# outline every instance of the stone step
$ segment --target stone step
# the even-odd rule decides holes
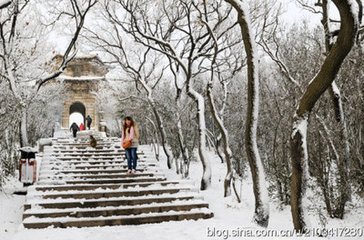
[[[24,210],[31,209],[32,206],[35,206],[47,209],[52,208],[60,209],[75,208],[92,208],[110,206],[136,206],[144,204],[159,203],[165,203],[174,201],[179,200],[190,200],[196,198],[196,194],[164,194],[162,195],[157,195],[148,197],[144,196],[140,197],[126,197],[116,198],[94,199],[87,200],[73,199],[52,200],[33,202],[29,202],[24,205]]]
[[[128,183],[149,182],[162,181],[167,179],[164,177],[144,177],[142,178],[133,178],[105,179],[98,179],[78,180],[66,180],[65,183],[68,184],[107,184],[112,183],[117,184],[117,183],[121,184]]]
[[[117,152],[105,153],[92,153],[86,152],[81,154],[79,153],[55,153],[55,152],[50,155],[55,157],[59,156],[63,157],[68,156],[68,157],[72,156],[77,157],[85,157],[96,156],[94,157],[102,156],[106,157],[115,156],[119,156],[122,154]]]
[[[23,215],[23,219],[31,217],[42,218],[50,218],[71,217],[75,218],[90,217],[102,217],[122,215],[136,215],[140,214],[173,211],[189,211],[196,208],[206,208],[209,206],[206,202],[199,200],[191,200],[189,201],[177,201],[169,203],[149,204],[142,205],[138,206],[131,206],[109,207],[104,207],[89,209],[76,208],[66,209],[38,209],[32,210],[32,209],[25,211]]]
[[[61,157],[60,157],[56,159],[60,162],[70,162],[71,164],[75,162],[83,161],[88,162],[106,162],[121,161],[125,161],[126,159],[127,158],[121,156],[119,157],[105,157],[101,158],[97,157],[71,157],[73,158]],[[146,156],[138,156],[138,160],[141,161],[157,162],[154,160],[148,160]]]
[[[85,143],[83,144],[69,144],[61,145],[53,144],[52,147],[57,150],[60,149],[64,150],[73,149],[78,149],[82,150],[86,149],[90,149],[91,147],[89,143]],[[97,143],[96,149],[105,149],[109,148],[118,149],[123,149],[118,145],[120,144],[110,143]]]
[[[92,170],[66,170],[58,171],[59,174],[92,174],[109,173],[125,173],[129,170],[122,168],[124,169],[110,169]],[[144,169],[137,169],[137,172],[143,172],[146,170]]]
[[[89,159],[83,158],[81,159],[64,160],[48,161],[44,161],[41,163],[45,166],[50,165],[60,165],[64,166],[78,164],[88,164],[86,163],[93,164],[98,164],[117,163],[126,163],[127,161],[128,160],[123,158],[111,159],[97,159],[91,158]],[[137,159],[138,164],[139,163],[158,163],[158,161],[148,159],[144,158],[141,158]]]
[[[64,156],[75,155],[79,156],[90,155],[103,155],[101,156],[110,155],[125,155],[126,152],[122,150],[118,150],[116,151],[113,149],[106,151],[90,151],[92,150],[82,151],[72,150],[62,151],[54,150],[52,154],[53,155],[58,156],[56,155]],[[151,155],[151,153],[147,153],[142,151],[137,151],[137,154],[140,155]]]
[[[98,179],[103,178],[101,179],[106,179],[111,178],[109,179],[120,178],[129,178],[148,177],[159,176],[163,176],[162,174],[149,172],[137,172],[133,174],[124,173],[100,174],[87,174],[89,175],[83,174],[71,174],[59,175],[61,174],[55,175],[56,174],[48,175],[40,175],[40,179],[50,179],[56,177],[56,178],[75,179]]]
[[[174,220],[210,218],[214,215],[208,208],[208,204],[200,199],[197,188],[189,181],[180,180],[168,181],[164,175],[159,171],[159,163],[150,149],[142,146],[138,149],[138,172],[134,174],[127,174],[127,162],[125,158],[125,152],[120,146],[120,138],[112,141],[98,140],[98,148],[90,148],[88,141],[80,141],[71,140],[53,141],[53,145],[45,148],[43,154],[38,156],[42,159],[38,183],[28,189],[28,193],[24,207],[23,224],[25,228],[42,228],[51,226],[64,227],[114,226],[112,225],[153,223]]]
[[[75,184],[120,184],[131,183],[148,182],[163,181],[167,179],[164,177],[136,177],[134,178],[119,178],[89,179],[62,179],[58,178],[50,179],[43,179],[39,180],[38,184],[42,185],[56,184],[54,185]]]
[[[85,144],[89,142],[89,139],[82,140],[76,139],[78,140],[72,139],[68,140],[62,141],[57,140],[53,142],[56,144],[58,144],[63,146],[71,144],[72,145]],[[116,140],[112,140],[103,138],[96,138],[97,141],[101,143],[120,143],[121,141],[120,139]]]
[[[67,146],[57,145],[53,144],[52,147],[53,150],[84,150],[89,149],[91,148],[90,144],[84,144],[84,146],[70,146],[72,145]],[[122,149],[119,147],[115,147],[114,144],[101,144],[99,142],[95,148],[92,148],[98,150],[107,149]]]
[[[97,160],[92,159],[88,160],[79,160],[65,161],[43,162],[41,163],[45,166],[49,165],[48,166],[62,166],[79,165],[83,165],[81,164],[88,165],[101,165],[113,163],[127,163],[127,161],[126,159],[114,160]],[[148,164],[154,164],[154,165],[158,163],[157,161],[146,160],[142,159],[138,159],[137,162],[137,163]]]
[[[84,156],[72,157],[60,156],[55,158],[58,160],[71,160],[83,158],[89,159],[90,158],[89,156]],[[121,159],[125,157],[122,155],[118,155],[120,156],[97,156],[97,159],[103,160],[108,159]],[[93,157],[91,157],[91,158],[95,158]]]
[[[101,189],[124,189],[136,187],[136,186],[141,187],[147,187],[153,185],[165,186],[181,184],[188,184],[190,185],[193,184],[189,181],[174,180],[176,181],[172,181],[140,182],[136,183],[114,184],[85,184],[57,185],[43,185],[45,186],[37,185],[35,188],[36,191],[41,191],[45,192],[48,191],[60,191],[58,192],[65,191],[74,190],[83,191]]]
[[[144,189],[140,188],[130,189],[117,190],[113,191],[114,190],[110,190],[84,191],[81,192],[77,191],[60,192],[62,193],[57,192],[47,193],[41,192],[40,195],[34,195],[34,197],[40,196],[44,199],[58,199],[56,198],[69,199],[71,198],[76,199],[97,199],[104,198],[127,197],[131,197],[153,195],[159,195],[169,193],[167,194],[172,194],[185,191],[190,190],[192,191],[191,187],[166,187],[162,188],[161,187],[157,188],[148,188]],[[193,190],[197,192],[197,189]]]
[[[81,165],[75,165],[74,164],[73,169],[111,169],[118,168],[118,169],[125,168],[126,170],[127,166],[126,164],[99,164],[89,165],[85,165],[79,164]],[[139,164],[138,162],[138,167],[155,167],[159,164],[147,164],[149,165]]]
[[[126,225],[134,225],[152,223],[158,223],[166,221],[175,221],[188,220],[207,219],[213,217],[213,213],[205,207],[201,209],[194,209],[190,211],[176,211],[157,213],[141,214],[139,215],[121,216],[99,217],[95,218],[50,218],[40,219],[34,217],[26,218],[23,223],[25,228],[46,228],[52,226],[61,228],[74,227],[88,227],[103,226]]]
[[[63,166],[61,167],[67,166],[69,166],[74,165],[71,167],[84,166],[92,166],[90,165],[97,166],[106,166],[106,165],[110,166],[114,165],[123,166],[127,166],[127,164],[126,160],[118,160],[114,161],[78,161],[68,162],[65,164],[59,163],[57,164]],[[137,161],[137,164],[140,166],[157,166],[158,164],[158,162],[147,162]],[[56,164],[55,164],[56,166],[58,165]],[[114,164],[109,164],[112,163]]]
[[[63,143],[57,142],[53,142],[52,146],[55,147],[62,149],[63,148],[69,148],[74,147],[72,148],[81,147],[90,147],[89,142],[90,141],[79,143],[75,143],[67,142]],[[97,145],[100,146],[104,146],[113,147],[117,145],[118,146],[122,144],[114,142],[106,141],[97,141]]]
[[[61,165],[51,166],[44,167],[40,172],[40,175],[43,175],[59,173],[61,171],[73,170],[77,171],[90,171],[95,170],[93,171],[102,170],[121,170],[118,172],[123,172],[127,171],[127,163],[124,163],[120,164],[105,164],[79,165],[71,165],[65,166]],[[138,163],[137,165],[138,169],[145,171],[147,169],[151,169],[154,173],[158,169],[156,164],[150,164]]]
[[[72,170],[92,168],[96,170],[97,168],[101,169],[107,167],[114,167],[114,169],[118,169],[123,170],[121,169],[126,169],[128,165],[127,164],[126,162],[117,162],[115,163],[101,163],[103,164],[97,163],[91,163],[89,164],[85,163],[81,164],[65,165],[67,166],[61,165],[51,166],[51,168],[44,168],[44,170],[54,170],[61,168],[65,170]],[[150,169],[155,169],[155,168],[158,164],[153,163],[149,163],[137,162],[137,167],[141,169],[152,168]]]
[[[89,158],[93,159],[97,158],[96,159],[104,160],[102,159],[125,159],[125,154],[119,154],[115,156],[85,156],[81,155],[77,156],[63,156],[65,155],[56,156],[56,159],[61,160],[72,160],[76,159],[85,158],[89,159]],[[141,154],[137,156],[139,157],[137,158],[149,158],[153,159],[155,157],[148,155]]]
[[[97,149],[93,148],[89,147],[91,148],[81,149],[53,149],[53,152],[61,152],[59,153],[68,152],[82,153],[87,152],[98,152],[102,153],[117,152],[125,152],[124,150],[111,148],[103,149]]]
[[[42,174],[46,174],[50,173],[52,174],[55,172],[59,172],[63,170],[87,171],[96,171],[101,170],[99,171],[108,170],[113,170],[121,172],[126,172],[127,170],[127,164],[123,163],[125,164],[115,164],[109,165],[111,164],[97,165],[68,165],[70,166],[55,165],[43,167],[40,173]],[[141,171],[145,171],[146,169],[150,169],[154,171],[158,171],[156,170],[159,169],[154,166],[146,166],[145,164],[139,163],[138,164],[138,168],[137,170]]]

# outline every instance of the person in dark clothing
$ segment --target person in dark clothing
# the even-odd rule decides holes
[[[77,135],[77,133],[80,129],[78,125],[77,125],[74,121],[70,127],[70,131],[72,131],[74,139]]]
[[[86,122],[88,130],[90,130],[91,125],[92,121],[92,119],[89,114],[86,119]]]

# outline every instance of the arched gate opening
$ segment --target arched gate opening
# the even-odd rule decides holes
[[[82,123],[85,124],[86,109],[85,105],[81,102],[75,102],[70,106],[69,111],[69,128],[74,121],[78,126]]]

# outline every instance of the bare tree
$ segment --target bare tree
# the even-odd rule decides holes
[[[253,187],[255,198],[255,212],[254,219],[256,223],[264,227],[267,227],[269,222],[269,202],[268,193],[265,184],[265,177],[263,165],[260,156],[257,144],[257,138],[256,140],[258,122],[259,106],[259,86],[258,65],[258,61],[255,48],[255,38],[251,26],[249,13],[249,9],[246,3],[238,0],[225,0],[235,8],[238,14],[238,22],[240,26],[247,58],[248,74],[248,100],[247,119],[245,135],[245,141],[246,153],[248,158],[253,180]]]
[[[183,131],[183,127],[181,109],[182,111],[183,107],[181,103],[182,101],[183,87],[180,86],[179,81],[178,65],[174,64],[169,58],[169,64],[174,80],[174,84],[176,92],[176,95],[174,100],[177,108],[175,112],[177,124],[176,123],[177,131],[178,143],[180,155],[182,155],[181,161],[176,155],[176,172],[182,174],[183,177],[186,178],[189,176],[189,168],[192,156],[191,152],[194,150],[188,148],[187,140]]]
[[[338,182],[340,186],[339,189],[341,197],[338,205],[338,209],[332,211],[330,206],[326,207],[330,215],[331,216],[335,216],[341,218],[343,217],[345,204],[351,197],[351,192],[348,178],[350,167],[349,169],[350,150],[348,138],[347,128],[347,124],[345,119],[345,115],[343,107],[342,95],[340,90],[335,80],[334,80],[328,90],[334,107],[336,120],[339,124],[341,143],[343,146],[343,154],[338,153],[337,157],[339,176]],[[299,1],[300,4],[307,9],[311,9],[311,12],[318,13],[322,15],[321,23],[325,34],[325,50],[324,55],[327,56],[331,50],[334,40],[339,31],[331,29],[331,22],[334,21],[330,19],[329,12],[329,5],[331,1],[327,0],[321,0],[323,1],[318,1],[314,4],[322,10],[315,11],[302,1]],[[360,2],[359,9],[362,9],[361,2],[359,0],[358,3]],[[363,14],[359,14],[359,16]],[[323,123],[322,121],[319,122]]]
[[[151,49],[134,43],[135,47],[133,49],[129,49],[124,45],[128,44],[127,38],[124,38],[123,23],[118,18],[114,8],[107,2],[104,6],[106,13],[105,19],[110,23],[109,27],[114,30],[111,34],[108,29],[102,28],[100,32],[89,29],[87,31],[91,37],[87,38],[95,44],[97,48],[111,56],[113,60],[109,62],[112,64],[115,63],[125,71],[131,79],[135,81],[135,85],[137,88],[140,84],[145,92],[147,101],[151,108],[157,123],[156,125],[161,137],[161,142],[164,152],[167,157],[167,167],[171,169],[173,160],[168,145],[164,121],[157,108],[157,104],[155,103],[153,91],[164,76],[167,67],[158,68],[162,63],[157,55],[152,53]]]
[[[210,26],[211,16],[199,10],[201,21],[206,27],[213,41],[214,50],[212,60],[211,58],[210,77],[208,82],[206,91],[209,104],[213,119],[218,127],[220,133],[217,138],[215,147],[217,153],[222,160],[222,163],[226,163],[227,171],[224,182],[224,197],[231,196],[231,187],[235,172],[233,168],[233,155],[230,144],[228,131],[223,120],[223,114],[226,106],[227,96],[227,80],[223,77],[224,73],[223,69],[229,69],[229,76],[225,78],[233,78],[234,76],[245,64],[243,60],[239,58],[243,58],[242,54],[241,54],[233,48],[235,44],[230,42],[235,40],[231,40],[232,36],[225,33],[223,39],[218,42],[217,35]],[[222,106],[219,111],[216,105],[213,90],[214,83],[215,78],[218,78],[223,89],[223,97]],[[207,9],[206,2],[204,0],[204,9]],[[234,55],[234,50],[238,55],[237,59]],[[220,48],[224,48],[224,51],[219,51]],[[228,62],[232,59],[235,63]],[[230,68],[233,64],[234,68]],[[217,19],[221,17],[222,16],[218,16]],[[237,196],[238,200],[239,196]]]
[[[22,109],[21,126],[21,145],[28,145],[29,143],[27,128],[27,112],[29,105],[36,96],[38,92],[43,85],[61,74],[75,55],[75,45],[85,21],[86,16],[89,11],[97,2],[96,0],[89,0],[80,4],[77,0],[69,0],[71,10],[63,10],[59,16],[66,15],[75,21],[75,30],[73,36],[68,45],[63,55],[61,63],[50,74],[46,74],[44,69],[39,73],[34,73],[36,69],[41,68],[41,66],[35,67],[34,65],[42,59],[37,53],[43,54],[41,38],[44,30],[34,33],[33,31],[27,32],[24,29],[20,30],[22,26],[29,24],[29,22],[20,22],[20,17],[27,14],[29,1],[16,0],[6,9],[7,13],[1,16],[0,29],[0,37],[2,41],[0,48],[0,61],[2,70],[1,78],[6,80],[9,84],[10,89],[17,101],[17,105]],[[25,64],[18,64],[25,61],[25,53],[27,53],[30,61]],[[24,40],[29,38],[35,41],[29,41],[25,45]],[[43,61],[40,65],[44,65]],[[38,61],[31,61],[35,59]]]
[[[306,206],[304,206],[305,202],[305,195],[307,187],[308,173],[307,130],[309,116],[315,104],[320,97],[330,86],[334,80],[345,58],[350,51],[355,41],[359,23],[358,12],[353,11],[352,5],[357,4],[350,0],[344,1],[332,0],[340,12],[341,24],[339,34],[337,40],[325,60],[319,72],[309,84],[300,100],[294,116],[294,121],[291,139],[292,172],[291,193],[291,209],[293,220],[295,230],[302,232],[306,230],[307,226],[307,220],[304,213]]]
[[[211,182],[211,168],[206,155],[206,135],[205,104],[203,95],[195,89],[194,81],[197,75],[201,73],[201,69],[195,69],[199,66],[203,66],[205,59],[211,57],[212,41],[209,36],[207,29],[197,21],[199,4],[192,1],[181,1],[176,2],[166,1],[162,2],[161,16],[157,16],[156,22],[152,22],[149,17],[145,16],[146,8],[142,3],[134,4],[130,1],[122,3],[122,7],[126,10],[130,17],[127,24],[128,28],[124,30],[132,35],[136,41],[149,47],[158,52],[162,53],[169,59],[177,64],[184,76],[186,92],[195,101],[197,106],[199,133],[199,146],[198,150],[200,159],[203,167],[203,176],[201,182],[201,190],[207,189]],[[218,21],[214,27],[218,28],[222,21]],[[181,39],[175,42],[174,38]]]

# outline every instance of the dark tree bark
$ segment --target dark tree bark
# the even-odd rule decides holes
[[[265,184],[265,175],[257,144],[257,131],[259,108],[259,87],[258,66],[255,49],[254,37],[252,32],[248,10],[248,8],[245,3],[238,0],[225,0],[234,7],[238,14],[238,18],[237,20],[240,26],[247,58],[248,74],[248,97],[247,120],[245,134],[245,146],[253,180],[253,188],[255,199],[255,211],[254,220],[259,226],[267,227],[269,222],[269,202],[267,190]]]
[[[315,104],[320,97],[330,86],[334,80],[344,60],[350,51],[355,41],[358,30],[358,18],[357,13],[352,12],[352,7],[353,1],[347,0],[343,1],[337,0],[332,0],[340,12],[341,24],[339,34],[337,40],[326,58],[319,72],[310,83],[300,100],[294,118],[293,128],[291,138],[292,177],[291,186],[291,210],[295,231],[304,232],[307,227],[307,220],[304,213],[307,209],[303,205],[307,186],[308,172],[308,164],[307,141],[306,136],[309,116]]]
[[[343,218],[345,205],[348,200],[351,199],[351,189],[348,178],[349,178],[349,167],[350,151],[348,138],[347,127],[343,106],[342,98],[340,90],[334,80],[331,85],[329,89],[329,93],[334,107],[336,120],[338,122],[340,129],[340,134],[341,142],[343,146],[344,152],[341,156],[338,156],[337,161],[339,175],[338,182],[340,197],[338,204],[334,204],[336,209],[334,212],[329,212],[329,214],[335,217]],[[321,5],[322,9],[322,24],[324,28],[325,34],[325,47],[326,55],[331,51],[332,45],[332,36],[330,28],[328,5],[329,4],[328,0],[323,0]],[[362,15],[359,11],[359,17]],[[359,6],[359,10],[363,7]]]

